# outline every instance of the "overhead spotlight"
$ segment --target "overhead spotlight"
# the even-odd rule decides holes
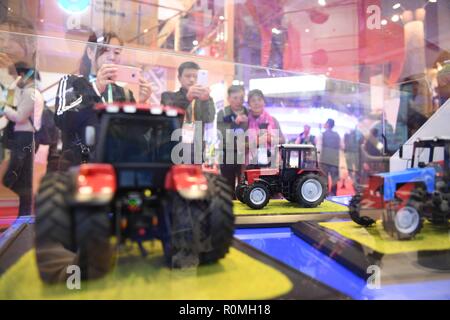
[[[385,19],[384,18],[381,22],[381,26],[382,25],[384,26],[388,24],[388,21]]]
[[[308,33],[310,32],[310,29],[306,28],[308,29],[305,29],[305,32]]]
[[[391,19],[393,22],[398,22],[400,20],[400,16],[398,15],[393,15]]]
[[[199,42],[196,40],[195,40],[192,42],[194,46],[198,46]]]
[[[318,4],[321,6],[326,6],[326,0],[318,0]]]
[[[272,27],[272,33],[277,35],[281,34],[281,30],[279,30],[279,29],[274,27],[273,29]]]
[[[395,3],[397,4],[394,4],[392,8],[395,10],[396,10],[402,7],[403,6],[399,3]]]
[[[142,31],[145,33],[147,33],[149,30],[147,28]]]
[[[438,1],[436,0],[429,0],[430,3],[436,3]]]
[[[223,20],[221,21],[225,20],[225,17],[221,15],[220,17],[219,15],[219,20]]]

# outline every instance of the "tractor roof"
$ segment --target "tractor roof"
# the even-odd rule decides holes
[[[119,113],[132,114],[138,114],[165,115],[169,117],[175,117],[184,115],[185,111],[181,108],[169,106],[153,106],[149,104],[125,103],[115,103],[105,104],[101,103],[95,105],[95,109],[100,112],[103,112],[115,114]]]
[[[415,140],[414,143],[417,146],[424,146],[436,144],[441,145],[446,143],[450,143],[450,136],[436,136],[434,137],[422,137]]]
[[[315,149],[315,146],[311,144],[283,144],[279,147],[286,149]]]

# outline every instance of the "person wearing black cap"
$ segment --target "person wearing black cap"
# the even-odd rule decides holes
[[[320,165],[322,169],[327,175],[331,176],[331,195],[336,195],[337,191],[337,186],[339,178],[339,155],[341,142],[339,134],[333,130],[335,123],[334,119],[329,118],[326,122],[324,127],[326,129],[322,137],[322,147],[320,161]]]

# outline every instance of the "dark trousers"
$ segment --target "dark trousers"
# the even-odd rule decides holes
[[[229,185],[233,192],[233,199],[236,199],[235,192],[236,184],[236,180],[239,181],[243,165],[235,164],[224,164],[220,166],[221,170],[221,175],[227,180],[227,184]]]
[[[20,203],[19,206],[19,216],[28,215],[32,214],[32,207],[33,203],[32,198],[33,188],[32,184],[33,178],[33,161],[34,155],[33,136],[33,132],[14,132],[13,145],[11,149],[11,155],[9,165],[4,177],[3,180],[4,185],[18,195]]]
[[[337,192],[337,186],[339,178],[339,170],[338,166],[331,165],[327,164],[321,164],[321,167],[328,179],[329,174],[331,177],[331,196],[336,196]]]

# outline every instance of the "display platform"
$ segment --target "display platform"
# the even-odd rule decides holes
[[[348,207],[334,201],[326,200],[319,206],[315,208],[304,208],[294,203],[284,200],[274,199],[270,201],[268,205],[262,209],[256,210],[251,208],[237,200],[234,201],[234,211],[236,218],[236,225],[243,227],[274,226],[279,226],[290,225],[299,221],[307,220],[326,221],[335,218],[348,218]]]
[[[34,221],[33,217],[26,216],[14,219],[10,218],[4,219],[0,219],[0,224],[9,225],[9,228],[5,229],[5,231],[0,234],[0,276],[22,256],[26,252],[33,246],[34,240],[34,232],[33,225]]]
[[[369,228],[364,228],[350,221],[320,223],[314,222],[300,222],[292,226],[292,232],[321,252],[335,260],[363,279],[369,278],[373,273],[368,267],[375,265],[382,267],[383,283],[397,283],[402,281],[443,280],[450,280],[450,239],[447,227],[437,227],[429,223],[425,222],[421,233],[411,240],[405,241],[399,241],[392,238],[385,232],[380,221],[375,225]]]
[[[388,279],[389,274],[382,264],[380,275],[380,286],[376,288],[369,287],[367,280],[360,277],[326,254],[317,249],[296,235],[290,227],[273,228],[266,228],[240,228],[236,230],[235,236],[242,241],[258,250],[272,257],[330,287],[354,299],[363,300],[394,300],[403,299],[412,300],[419,299],[446,300],[450,299],[450,277],[442,275],[442,279],[433,279],[433,275],[440,272],[430,268],[424,268],[424,276],[419,280],[415,279],[410,281],[401,277]],[[402,260],[398,264],[409,262]],[[400,264],[398,268],[404,268]]]
[[[55,285],[46,285],[40,280],[35,259],[35,252],[29,241],[25,241],[28,249],[25,254],[20,254],[23,250],[17,247],[17,243],[32,236],[32,225],[22,222],[21,232],[17,229],[12,231],[8,246],[3,246],[0,264],[5,264],[2,257],[15,257],[16,261],[11,266],[11,261],[8,262],[9,266],[0,277],[0,299],[205,299],[209,300],[214,299],[344,299],[348,297],[328,287],[251,247],[240,241],[235,240],[229,254],[217,264],[182,270],[171,270],[164,265],[160,242],[147,243],[150,255],[144,258],[140,255],[136,245],[130,247],[119,255],[118,264],[111,273],[101,279],[81,283],[81,290],[68,290],[65,284]]]

